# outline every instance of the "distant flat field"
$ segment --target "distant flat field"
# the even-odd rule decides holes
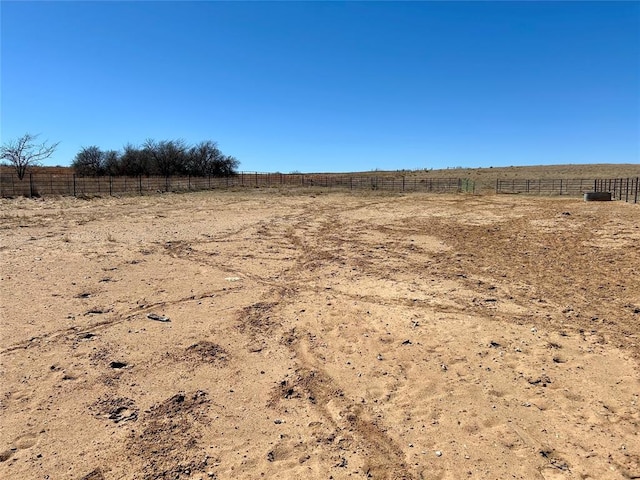
[[[62,198],[0,200],[0,479],[253,479],[257,478],[492,479],[619,479],[640,477],[640,206],[618,202],[585,202],[575,198],[325,192],[321,190],[210,192],[86,200]]]
[[[636,164],[588,164],[533,166],[482,168],[457,168],[430,170],[432,174],[445,177],[455,173],[463,177],[470,176],[502,178],[542,179],[579,178],[614,178],[636,176],[640,175],[640,163]]]
[[[444,169],[401,171],[369,172],[369,174],[382,176],[391,175],[419,176],[421,178],[457,178],[470,179],[476,182],[476,191],[490,190],[495,187],[496,180],[527,179],[603,179],[636,177],[640,176],[640,163],[636,164],[578,164],[562,165],[478,168],[452,168]]]

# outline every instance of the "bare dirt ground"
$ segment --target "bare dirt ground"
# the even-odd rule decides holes
[[[253,479],[257,478],[492,479],[601,479],[640,478],[640,206],[617,202],[585,203],[580,199],[483,196],[353,194],[302,190],[295,192],[207,192],[134,198],[1,200],[0,385],[0,479]]]

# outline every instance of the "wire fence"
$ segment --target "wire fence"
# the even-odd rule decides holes
[[[525,179],[496,180],[496,193],[521,193],[539,195],[557,195],[578,196],[590,192],[610,192],[612,199],[635,203],[639,202],[640,177],[630,177],[626,178],[604,179],[537,179],[533,180]]]
[[[31,173],[21,179],[14,173],[0,173],[0,197],[15,197],[20,196],[33,197],[49,195],[74,196],[142,195],[156,193],[238,188],[293,187],[319,187],[355,190],[418,191],[440,193],[475,193],[475,183],[469,179],[451,178],[440,179],[432,178],[321,174],[291,174],[248,172],[241,172],[236,175],[227,177],[161,176],[139,176],[133,177],[119,176],[86,177],[73,174],[47,173]]]
[[[578,196],[590,191],[594,191],[596,179],[518,179],[502,180],[498,179],[496,182],[496,193],[521,193],[539,195],[559,195]]]
[[[439,193],[476,193],[476,184],[472,179],[452,178],[429,178],[425,176],[394,176],[322,174],[241,172],[236,175],[227,177],[164,176],[113,176],[87,177],[66,173],[30,173],[20,180],[16,173],[0,173],[0,197],[33,197],[49,195],[76,196],[143,195],[158,193],[238,188],[307,187],[333,188],[351,190],[374,190],[402,192],[417,191]],[[555,195],[578,196],[588,192],[610,192],[613,199],[636,203],[640,201],[640,177],[606,179],[520,179],[496,180],[495,193],[512,194],[518,193],[551,196]]]
[[[626,178],[606,179],[596,180],[594,184],[594,192],[610,192],[612,196],[612,199],[623,200],[628,202],[637,204],[640,200],[640,177],[630,177]]]

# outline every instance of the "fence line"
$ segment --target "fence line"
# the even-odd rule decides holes
[[[622,200],[628,202],[637,204],[640,200],[640,177],[629,177],[627,178],[603,179],[597,180],[594,184],[594,191],[599,192],[611,192],[613,199]]]
[[[593,191],[596,179],[520,179],[502,180],[498,179],[496,182],[496,193],[521,193],[541,195],[562,195],[577,196],[589,191]]]
[[[588,192],[611,192],[614,199],[635,203],[639,202],[640,177],[629,177],[627,178],[603,179],[538,179],[532,180],[528,179],[496,180],[496,193],[520,193],[542,195],[557,195],[578,196]]]
[[[242,172],[236,175],[228,177],[160,176],[138,176],[134,177],[120,176],[85,177],[72,174],[62,174],[32,173],[19,180],[15,173],[0,173],[0,197],[56,195],[69,196],[144,194],[233,188],[292,187],[314,187],[337,188],[353,190],[414,191],[445,193],[475,193],[475,183],[468,179],[452,178],[444,179],[356,175],[316,174],[294,174]]]

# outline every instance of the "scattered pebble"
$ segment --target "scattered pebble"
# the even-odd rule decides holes
[[[162,322],[170,322],[170,321],[169,317],[163,316],[153,313],[149,313],[147,316],[149,319]]]
[[[435,454],[437,457],[441,457],[442,456],[442,452],[438,450],[436,452],[435,450]]]

